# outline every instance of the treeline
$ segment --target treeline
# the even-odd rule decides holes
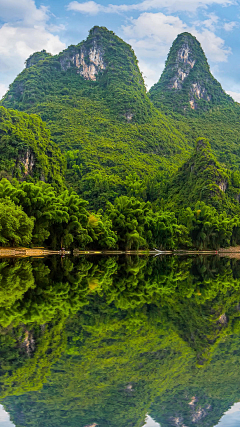
[[[90,212],[87,208],[87,203],[71,190],[65,190],[59,194],[52,186],[41,181],[35,184],[27,182],[9,181],[3,178],[0,182],[0,242],[1,246],[44,245],[53,249],[63,246],[68,248],[95,249],[99,248],[120,249],[158,248],[163,249],[188,248],[205,249],[215,249],[240,243],[240,221],[237,216],[232,218],[228,217],[226,213],[218,213],[215,208],[208,206],[203,202],[197,202],[194,208],[181,208],[178,213],[162,210],[154,210],[150,202],[143,202],[133,197],[123,196],[116,198],[113,204],[108,202],[104,211]]]

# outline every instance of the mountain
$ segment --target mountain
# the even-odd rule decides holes
[[[240,104],[234,102],[230,96],[225,93],[220,84],[211,74],[207,60],[199,42],[190,33],[184,33],[179,35],[173,43],[169,53],[165,68],[158,82],[150,89],[149,96],[154,105],[159,111],[164,112],[167,117],[172,119],[175,127],[186,136],[189,143],[194,145],[194,141],[199,137],[207,138],[211,143],[212,149],[218,160],[229,169],[239,170],[240,166],[240,122],[239,118],[240,114]]]
[[[2,106],[40,115],[51,132],[52,138],[64,155],[67,163],[66,180],[68,184],[90,203],[90,208],[104,207],[107,201],[113,202],[118,195],[131,195],[152,201],[159,197],[159,187],[162,192],[163,181],[176,171],[189,157],[197,137],[206,138],[211,142],[212,149],[217,161],[221,162],[225,168],[235,170],[240,169],[240,105],[236,103],[224,91],[211,74],[205,55],[198,41],[191,34],[185,33],[179,35],[173,44],[166,63],[166,67],[159,81],[150,91],[148,95],[132,48],[112,32],[103,27],[94,27],[86,40],[75,46],[70,46],[58,55],[53,56],[44,51],[35,53],[27,59],[25,68],[14,81],[2,101]]]
[[[137,60],[131,47],[116,36],[113,32],[101,27],[94,27],[89,33],[88,39],[75,46],[70,46],[60,54],[53,57],[45,51],[35,53],[27,59],[25,71],[16,79],[5,99],[6,106],[9,101],[14,108],[25,110],[37,102],[42,102],[50,95],[74,95],[74,90],[81,91],[81,95],[94,99],[103,98],[114,114],[126,122],[147,122],[153,113],[153,107],[147,96],[143,79],[137,65]],[[49,81],[49,74],[55,81]]]
[[[215,106],[226,105],[230,105],[234,103],[233,99],[224,92],[220,84],[212,75],[205,55],[200,44],[195,37],[186,32],[179,35],[173,43],[168,56],[164,70],[158,82],[149,90],[150,98],[155,106],[159,107],[163,106],[178,112],[188,114],[191,110],[198,111],[206,111]]]
[[[60,150],[51,139],[49,130],[38,116],[10,110],[0,107],[0,177],[10,178],[15,177],[21,180],[42,180],[54,184],[58,186],[62,186],[65,162]]]
[[[165,196],[170,207],[175,210],[181,207],[193,207],[198,201],[202,201],[209,205],[215,207],[220,213],[223,209],[230,214],[239,212],[240,188],[240,176],[239,172],[233,172],[225,168],[218,162],[211,149],[209,142],[203,138],[199,138],[196,143],[195,150],[192,156],[181,166],[176,174],[167,183]]]
[[[44,51],[33,54],[26,62],[26,67],[13,82],[2,103],[5,107],[38,114],[47,124],[53,139],[65,154],[68,168],[66,178],[69,184],[95,207],[104,204],[106,200],[113,201],[116,196],[125,192],[125,176],[132,174],[142,178],[158,176],[160,181],[162,175],[177,169],[177,165],[188,157],[191,146],[183,133],[176,129],[172,120],[157,110],[149,100],[134,52],[131,47],[113,33],[102,27],[94,27],[86,40],[75,46],[70,46],[58,55],[52,56]]]

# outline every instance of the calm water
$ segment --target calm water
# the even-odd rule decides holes
[[[167,257],[143,258],[123,257],[90,257],[31,259],[0,259],[0,416],[0,427],[141,427],[240,427],[240,331],[240,261],[216,257]]]

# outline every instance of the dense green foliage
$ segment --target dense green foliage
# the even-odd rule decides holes
[[[13,176],[23,180],[44,180],[58,186],[62,187],[64,170],[64,159],[59,149],[51,139],[49,130],[38,116],[5,109],[4,107],[0,107],[0,177],[9,177]]]
[[[95,215],[89,213],[86,208],[87,203],[73,192],[66,190],[58,194],[52,186],[41,181],[35,184],[27,182],[19,183],[16,179],[11,183],[5,179],[0,180],[0,199],[4,208],[0,216],[0,241],[2,245],[19,244],[26,244],[31,242],[36,245],[45,243],[52,248],[68,247],[72,244],[76,247],[82,248],[94,241],[94,247],[112,247],[116,245],[116,235],[111,229],[111,223],[107,218],[103,218],[100,213]],[[15,204],[19,206],[14,211]]]
[[[240,164],[240,153],[239,136],[240,128],[239,117],[240,107],[238,103],[233,102],[232,98],[224,92],[220,84],[215,80],[210,72],[208,63],[199,42],[194,37],[187,33],[183,33],[177,37],[173,44],[168,57],[165,68],[158,83],[153,86],[149,92],[150,99],[156,107],[162,112],[164,111],[166,115],[180,132],[186,135],[186,139],[190,143],[200,137],[208,138],[211,143],[212,149],[218,160],[231,169],[235,170],[239,170]],[[178,81],[178,89],[173,87],[174,81]],[[184,80],[182,80],[181,73],[186,73]],[[178,68],[182,71],[178,74]],[[193,108],[190,107],[190,100]]]
[[[240,188],[240,175],[238,171],[233,172],[223,167],[216,159],[211,150],[209,142],[203,138],[199,138],[196,143],[195,151],[188,161],[181,166],[176,174],[173,175],[166,185],[165,192],[161,193],[163,197],[168,199],[168,206],[175,211],[183,206],[186,207],[188,206],[193,207],[198,201],[202,201],[216,208],[220,213],[224,211],[229,215],[240,212],[239,202]]]
[[[2,102],[6,106],[40,114],[51,130],[53,139],[65,154],[67,165],[66,179],[68,186],[83,198],[78,197],[71,189],[60,194],[42,182],[34,185],[11,184],[23,194],[15,199],[3,191],[2,197],[8,197],[35,221],[32,236],[30,226],[28,241],[36,245],[45,244],[54,248],[60,247],[137,249],[157,247],[163,249],[190,248],[205,249],[214,249],[240,243],[239,218],[240,175],[237,170],[230,172],[218,159],[236,169],[240,164],[239,148],[237,132],[232,131],[233,121],[237,119],[238,107],[225,93],[210,73],[206,58],[197,40],[186,32],[180,35],[172,46],[163,74],[158,84],[153,87],[150,94],[151,102],[146,92],[133,50],[113,33],[102,27],[94,27],[86,40],[75,46],[71,46],[57,56],[48,55],[45,51],[34,53],[27,61],[25,70],[16,78]],[[58,158],[56,147],[49,153],[46,144],[50,136],[45,129],[46,135],[36,137],[38,144],[35,148],[48,181],[54,183],[56,173],[51,171],[50,160]],[[14,129],[15,118],[19,115],[29,121],[28,130],[34,120],[41,122],[37,117],[6,110],[2,107],[8,131],[20,135],[20,128]],[[15,151],[11,149],[11,155],[3,150],[3,163],[7,156],[11,158],[13,175],[20,170],[16,160],[22,143],[28,138],[28,133],[20,138]],[[188,161],[187,157],[196,136],[210,134],[213,153],[202,137],[198,141],[196,150]],[[193,93],[190,89],[197,83],[200,91],[200,98],[194,93],[195,108],[190,116],[185,104],[192,100]],[[171,86],[179,70],[179,63],[186,75],[177,89]],[[163,108],[169,117],[157,111],[153,105]],[[10,238],[2,236],[2,242],[13,245]],[[229,111],[234,111],[234,118],[226,119]],[[170,103],[161,94],[173,97]],[[176,174],[176,167],[185,161]],[[13,145],[6,144],[7,149]]]
[[[9,325],[3,318],[4,308],[0,312],[1,333],[0,378],[0,395],[16,427],[39,426],[55,427],[63,424],[70,427],[91,425],[124,427],[128,425],[142,427],[147,412],[165,426],[171,426],[172,418],[181,417],[187,426],[194,426],[194,415],[203,414],[199,420],[204,427],[213,427],[227,408],[239,399],[239,332],[240,322],[238,304],[240,293],[240,278],[239,262],[212,257],[184,259],[173,258],[165,259],[92,259],[76,258],[72,260],[36,260],[31,264],[26,260],[5,262],[2,271],[4,283],[10,283],[8,277],[19,274],[25,294],[11,306],[11,312],[16,314]],[[24,268],[31,272],[34,281],[31,286],[23,284]],[[58,292],[60,280],[63,290]],[[39,326],[45,318],[44,328]],[[193,405],[189,405],[194,395]]]
[[[44,60],[38,60],[42,53],[36,54],[36,61],[31,56],[30,63],[34,64],[25,69],[15,80],[3,100],[2,105],[31,113],[38,113],[51,131],[52,138],[66,155],[67,163],[66,179],[69,185],[95,208],[103,207],[107,200],[113,202],[115,197],[127,193],[125,177],[135,172],[139,177],[147,179],[156,176],[158,182],[165,173],[174,170],[181,160],[186,158],[191,146],[183,135],[175,128],[174,124],[154,108],[147,95],[142,76],[138,68],[136,58],[131,47],[105,28],[95,27],[90,33],[88,39],[76,46],[71,46],[57,56],[46,56]],[[86,66],[91,63],[89,55],[95,48],[101,56],[106,69],[97,69],[96,81],[86,80],[80,73],[83,67],[76,67],[82,52]]]
[[[185,33],[179,37],[171,49],[163,76],[148,98],[132,48],[105,28],[94,27],[85,41],[53,57],[44,51],[33,54],[26,62],[26,69],[17,77],[3,101],[4,106],[39,114],[52,132],[53,142],[48,130],[37,116],[0,108],[1,181],[0,186],[0,245],[46,245],[53,249],[59,247],[132,249],[156,247],[162,249],[215,249],[240,243],[239,196],[240,192],[238,118],[239,108],[222,90],[210,73],[206,59],[196,39]],[[214,257],[187,258],[174,256],[167,258],[96,257],[54,258],[27,260],[5,259],[0,265],[0,396],[16,427],[82,427],[91,426],[142,427],[147,412],[163,426],[170,427],[177,419],[183,425],[209,427],[216,425],[223,412],[239,399],[240,261]],[[191,49],[182,71],[188,74],[179,90],[172,88],[177,68],[176,56],[180,48],[184,58],[186,47]],[[92,52],[99,60],[94,80],[85,80],[82,74],[92,62]],[[63,182],[63,158],[57,146],[61,148],[67,163],[66,178],[69,188],[65,190]],[[203,95],[199,97],[190,88],[197,84]],[[195,140],[199,135],[194,153],[187,159]],[[202,137],[210,137],[213,153],[208,142]],[[166,116],[159,112],[155,107],[165,110]],[[190,110],[189,101],[193,102],[194,110]]]
[[[34,219],[28,217],[21,207],[17,206],[11,201],[5,198],[5,199],[0,200],[0,244],[4,246],[23,246],[27,245],[31,243],[32,236],[32,232],[34,225]]]
[[[196,111],[205,111],[220,105],[233,105],[234,103],[231,97],[224,92],[220,84],[212,75],[205,55],[200,44],[195,37],[188,33],[182,33],[175,39],[168,55],[164,70],[159,80],[149,91],[150,97],[154,105],[160,108],[166,109],[184,114],[196,115]],[[190,103],[192,100],[192,106]]]
[[[34,245],[46,245],[54,250],[64,246],[82,249],[112,248],[125,250],[142,248],[177,249],[181,248],[214,249],[240,244],[240,221],[238,216],[233,216],[238,210],[231,212],[231,217],[225,213],[217,212],[211,197],[207,200],[210,206],[203,202],[191,203],[192,208],[187,206],[188,201],[181,207],[181,197],[190,187],[181,187],[177,201],[180,207],[176,208],[173,203],[169,202],[170,208],[158,209],[153,210],[150,202],[140,201],[134,197],[123,196],[116,198],[113,205],[109,201],[103,214],[102,209],[96,213],[87,210],[87,203],[72,191],[66,190],[59,194],[51,185],[40,181],[36,184],[27,182],[19,183],[16,179],[11,183],[4,178],[0,182],[0,242],[1,246]],[[213,184],[209,186],[212,193]],[[230,203],[230,207],[235,205]]]

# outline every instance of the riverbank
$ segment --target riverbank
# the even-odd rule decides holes
[[[13,257],[43,257],[51,255],[58,255],[62,256],[69,255],[77,256],[86,255],[100,255],[107,256],[126,255],[149,256],[172,255],[184,256],[189,255],[218,255],[222,257],[227,256],[227,257],[236,258],[240,259],[240,246],[236,246],[238,247],[223,248],[218,250],[202,250],[204,251],[196,250],[175,250],[171,251],[149,250],[127,250],[129,251],[111,250],[113,251],[107,250],[98,251],[90,250],[82,250],[74,249],[73,252],[64,250],[60,250],[56,251],[45,249],[44,247],[26,248],[18,247],[20,248],[12,248],[8,247],[0,248],[0,258]]]
[[[4,248],[0,248],[0,256],[1,258],[8,257],[44,257],[50,255],[60,255],[71,254],[71,252],[69,251],[56,251],[48,250],[43,247],[31,248],[21,248],[23,247],[15,248],[6,247]]]

